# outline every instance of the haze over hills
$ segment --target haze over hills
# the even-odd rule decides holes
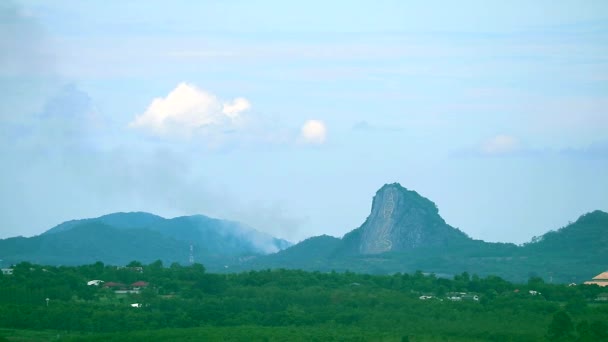
[[[457,274],[464,271],[481,275],[497,275],[511,280],[524,281],[533,276],[540,276],[549,281],[580,282],[608,268],[608,213],[596,211],[583,215],[575,222],[556,231],[551,231],[521,246],[510,243],[491,243],[473,239],[460,230],[447,224],[440,215],[434,202],[394,182],[381,187],[374,197],[370,214],[363,224],[340,238],[325,235],[312,237],[292,246],[289,242],[269,236],[236,222],[214,219],[202,215],[188,216],[167,219],[148,213],[115,213],[92,219],[77,220],[65,222],[36,237],[0,239],[0,258],[7,262],[32,261],[37,263],[66,264],[92,263],[99,260],[110,264],[124,264],[135,259],[146,263],[159,259],[168,262],[188,263],[190,243],[194,246],[195,261],[202,263],[211,270],[228,272],[268,268],[291,268],[326,271],[350,271],[370,273],[386,273],[423,271],[446,275]]]
[[[298,268],[312,270],[329,270],[379,273],[412,272],[419,270],[441,274],[455,274],[465,271],[482,275],[497,275],[513,280],[524,281],[533,276],[540,276],[547,280],[564,282],[581,281],[608,268],[608,213],[597,211],[583,215],[575,222],[556,231],[551,231],[521,246],[510,243],[492,243],[472,239],[461,231],[447,224],[441,217],[435,204],[414,191],[405,189],[398,183],[384,185],[376,194],[373,201],[370,215],[360,227],[348,233],[341,239],[325,236],[313,237],[278,253],[251,260],[243,268],[260,268],[275,267]]]
[[[275,238],[237,222],[216,219],[201,215],[186,216],[169,219],[143,212],[131,213],[115,213],[96,218],[68,221],[55,226],[39,236],[28,238],[19,237],[0,240],[0,258],[9,263],[25,260],[45,264],[80,264],[98,261],[114,264],[124,264],[134,260],[145,262],[161,260],[167,263],[176,262],[184,264],[189,262],[191,244],[193,248],[193,254],[195,262],[204,262],[210,269],[221,267],[240,258],[276,252],[291,245],[288,241]]]

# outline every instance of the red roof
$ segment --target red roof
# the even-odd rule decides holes
[[[112,282],[106,282],[104,285],[104,287],[125,287],[125,284]]]
[[[149,283],[143,281],[140,281],[136,282],[130,285],[133,287],[145,287],[149,285]]]

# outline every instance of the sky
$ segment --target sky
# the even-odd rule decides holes
[[[396,182],[434,201],[445,221],[476,239],[520,243],[566,225],[588,211],[608,209],[608,1],[305,1],[76,1],[11,0],[0,3],[0,238],[37,235],[63,221],[117,212],[144,211],[167,217],[198,214],[239,221],[267,233],[296,242],[322,233],[339,237],[362,224],[369,213],[373,195],[383,184]]]

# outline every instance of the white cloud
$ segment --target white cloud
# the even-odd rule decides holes
[[[520,143],[515,137],[507,135],[497,135],[488,140],[481,144],[480,149],[483,154],[490,155],[498,155],[507,154],[515,152],[520,149]]]
[[[238,117],[239,114],[251,108],[251,104],[247,99],[239,97],[235,99],[231,102],[223,104],[223,113],[228,116],[232,118]]]
[[[237,97],[231,100],[221,100],[213,94],[188,83],[180,83],[164,97],[160,97],[153,99],[144,112],[136,116],[127,126],[141,130],[156,136],[168,138],[204,138],[206,146],[211,148],[245,146],[250,146],[254,143],[269,144],[290,144],[295,142],[319,145],[325,143],[327,136],[326,124],[320,120],[308,120],[302,125],[298,136],[293,135],[297,132],[287,133],[281,124],[262,116],[243,115],[253,107],[248,99],[241,97]]]
[[[322,144],[325,142],[327,134],[327,130],[326,126],[324,122],[319,120],[307,120],[301,128],[301,132],[300,137],[303,142],[313,144]]]
[[[214,95],[187,83],[181,83],[166,96],[154,99],[143,114],[137,116],[129,125],[130,127],[143,129],[160,136],[182,136],[189,137],[197,133],[205,133],[214,128],[225,129],[233,126],[239,122],[242,113],[252,107],[247,99],[240,97],[228,102],[222,102]]]

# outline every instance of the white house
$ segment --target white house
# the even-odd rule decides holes
[[[105,282],[102,280],[91,280],[87,282],[87,285],[90,286],[98,286]]]
[[[12,275],[13,273],[13,269],[11,268],[2,268],[1,270],[3,275]]]

